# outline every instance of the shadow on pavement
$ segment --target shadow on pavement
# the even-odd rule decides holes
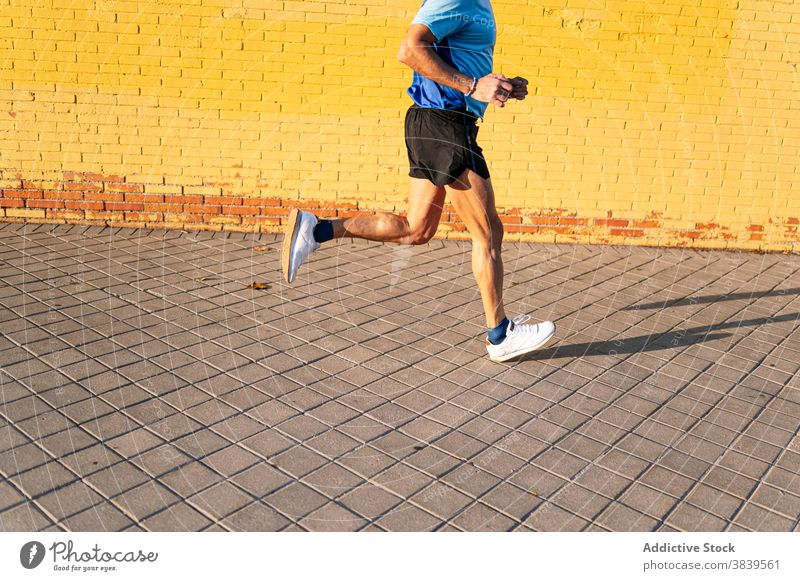
[[[699,297],[689,297],[659,302],[654,302],[638,305],[634,305],[620,309],[626,311],[632,311],[644,309],[656,309],[699,304],[715,303],[716,302],[738,300],[746,299],[751,301],[759,298],[777,296],[796,295],[800,294],[800,286],[795,288],[765,291],[749,292],[743,292],[720,295],[711,295]]]
[[[575,358],[590,355],[606,355],[627,354],[668,349],[713,341],[730,337],[732,333],[718,333],[717,331],[792,321],[800,321],[800,312],[770,317],[765,317],[720,323],[707,326],[700,326],[681,330],[594,342],[587,342],[569,345],[558,345],[522,356],[517,361]]]

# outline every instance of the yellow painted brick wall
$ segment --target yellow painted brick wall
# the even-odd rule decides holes
[[[291,206],[315,207],[321,214],[347,216],[356,211],[404,210],[408,185],[402,125],[411,73],[395,60],[397,47],[421,0],[161,0],[154,2],[99,0],[0,0],[0,220],[147,225],[157,227],[277,231]],[[799,251],[800,2],[780,0],[494,0],[498,31],[495,71],[530,79],[530,98],[489,112],[480,132],[509,239]],[[463,227],[448,206],[439,235],[464,237]]]

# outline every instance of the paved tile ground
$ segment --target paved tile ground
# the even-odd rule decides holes
[[[277,237],[6,224],[0,226],[0,530],[798,530],[800,507],[800,257],[659,249],[509,244],[504,251],[509,311],[557,320],[559,341],[540,353],[509,364],[492,364],[484,354],[481,302],[471,276],[469,244],[437,241],[416,248],[347,241],[325,247],[291,288],[278,280],[279,244]],[[268,282],[266,291],[246,288],[251,282]]]

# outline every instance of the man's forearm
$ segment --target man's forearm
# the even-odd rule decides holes
[[[403,46],[399,56],[400,60],[419,74],[440,84],[457,90],[465,94],[469,91],[473,83],[473,77],[462,73],[442,59],[430,45],[422,45],[413,46]]]
[[[514,89],[514,84],[500,74],[489,74],[478,79],[463,73],[442,59],[433,48],[435,37],[427,27],[413,23],[399,49],[398,59],[419,74],[439,84],[460,91],[464,96],[468,94],[477,101],[503,107]],[[515,98],[523,97],[528,90],[522,88],[514,94]]]

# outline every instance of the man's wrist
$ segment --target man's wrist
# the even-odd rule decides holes
[[[475,83],[475,78],[464,74],[459,72],[453,75],[453,80],[456,87],[461,93],[467,95],[470,91]]]
[[[474,94],[475,90],[477,87],[478,79],[477,77],[473,77],[472,82],[470,86],[470,88],[464,96],[469,97]]]

